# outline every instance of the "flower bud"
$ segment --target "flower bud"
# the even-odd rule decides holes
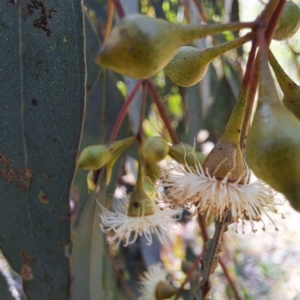
[[[297,85],[284,71],[270,50],[268,54],[268,59],[272,67],[284,96],[282,100],[282,102],[286,108],[290,111],[300,120],[300,86]]]
[[[173,58],[168,64],[165,68],[166,73],[173,83],[179,86],[184,87],[188,87],[194,85],[203,79],[211,63],[215,58],[228,51],[242,45],[251,39],[251,34],[241,37],[229,42],[214,46],[205,50],[201,50],[197,48],[189,46],[185,46],[181,47]]]
[[[299,211],[300,201],[300,127],[300,122],[282,103],[279,98],[267,62],[261,57],[260,64],[260,77],[259,102],[249,134],[247,145],[247,161],[257,177],[260,178],[276,190],[284,194],[291,203],[294,208]]]
[[[87,180],[88,192],[91,193],[95,190],[96,186],[96,185],[93,179],[93,172],[94,171],[90,170],[87,175]]]
[[[299,5],[297,5],[291,1],[286,1],[285,6],[278,23],[276,30],[274,34],[273,39],[281,41],[287,39],[291,37],[296,33],[299,28],[300,24],[300,10],[298,6]]]
[[[185,164],[190,167],[195,167],[198,163],[202,164],[206,157],[206,155],[199,151],[194,151],[193,147],[188,144],[184,143],[182,144],[178,144],[171,146],[170,147],[169,151],[169,155],[176,161],[181,164],[185,165]]]
[[[146,139],[143,143],[142,146],[142,153],[145,159],[152,163],[157,163],[165,158],[168,153],[169,149],[169,145],[168,144],[162,137],[156,136],[155,137],[151,137]]]
[[[111,156],[111,149],[106,145],[92,145],[85,148],[84,148],[79,157],[77,163],[77,169],[92,170],[96,170],[104,166],[110,158]]]
[[[156,287],[156,300],[159,300],[168,299],[173,296],[179,291],[170,284],[164,281],[160,281]]]
[[[152,181],[156,181],[160,176],[161,169],[157,164],[149,162],[146,158],[144,161],[144,167],[145,177],[147,177]]]

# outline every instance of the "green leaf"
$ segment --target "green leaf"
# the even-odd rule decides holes
[[[86,113],[82,138],[80,149],[92,144],[104,144],[108,143],[110,136],[119,113],[124,103],[124,98],[116,87],[116,78],[112,72],[105,70],[103,70],[97,80],[91,92],[89,93],[86,106]],[[84,206],[89,196],[88,194],[86,180],[87,172],[81,170],[76,173],[74,184],[80,189],[80,198],[79,200],[80,204],[78,212],[78,218],[80,216]],[[128,119],[127,117],[121,127],[118,139],[128,137],[129,128]],[[112,181],[113,182],[117,181],[113,176]]]
[[[87,93],[89,93],[93,87],[99,75],[100,71],[100,66],[96,65],[95,62],[96,53],[99,51],[100,47],[100,42],[96,32],[88,16],[85,13],[85,28],[86,50],[86,54],[87,76],[87,80],[86,85]]]
[[[97,202],[105,205],[107,191],[106,186],[106,181],[105,170],[102,168],[99,174],[97,186],[95,192],[90,197],[81,216],[74,239],[71,260],[71,272],[72,276],[71,295],[71,300],[99,300],[103,299],[112,300],[121,298],[116,287],[116,279],[109,261],[108,250],[105,237],[99,226],[101,209]]]
[[[7,0],[0,3],[0,34],[2,42],[0,46],[0,142],[0,248],[14,270],[23,275],[25,291],[29,299],[58,300],[68,299],[69,291],[69,261],[65,254],[65,246],[70,243],[69,192],[73,177],[84,112],[85,82],[83,19],[81,1],[59,1],[55,0],[41,1],[27,1]]]
[[[0,300],[12,300],[16,297],[18,297],[18,300],[27,300],[27,298],[22,287],[22,279],[19,274],[16,273],[11,267],[4,256],[3,255],[2,251],[0,251]],[[14,295],[15,297],[12,296]]]
[[[101,19],[101,23],[106,24],[107,18],[107,5],[108,1],[106,0],[84,0],[84,4],[89,10],[93,10],[97,16],[97,17]]]
[[[6,280],[2,275],[0,272],[0,300],[13,300],[13,298],[10,292],[9,291],[8,286]]]
[[[226,77],[224,75],[219,82],[213,79],[212,80],[214,86],[211,91],[214,91],[214,99],[205,120],[206,125],[205,127],[209,130],[210,134],[210,140],[214,141],[218,140],[221,135],[222,134],[227,123],[235,103],[235,97],[233,94],[232,89]]]
[[[88,172],[82,171],[78,171],[74,183],[80,189],[80,203],[78,215],[80,219],[76,232],[72,254],[72,281],[71,294],[72,300],[82,299],[89,300],[100,299],[121,299],[116,286],[115,276],[110,262],[105,254],[108,252],[105,238],[99,227],[100,219],[98,215],[100,213],[99,207],[96,203],[95,198],[90,197],[88,201],[89,196],[87,192],[86,177]],[[112,72],[103,70],[100,75],[88,97],[86,111],[86,116],[84,124],[84,129],[81,148],[94,143],[108,143],[108,141],[119,112],[124,102],[124,98],[118,90],[116,86],[116,78]],[[114,168],[110,187],[106,190],[104,177],[104,182],[101,186],[100,191],[102,201],[106,199],[106,194],[110,195],[113,193],[117,180],[118,171],[121,165],[119,160]],[[129,127],[128,123],[128,119],[125,119],[118,138],[120,139],[128,136]],[[80,212],[84,206],[84,212]]]
[[[93,193],[89,199],[81,216],[74,239],[71,260],[71,272],[72,276],[71,295],[71,300],[80,300],[84,299],[89,300],[94,300],[99,299],[102,292],[102,258],[104,254],[104,247],[105,239],[99,225],[100,221],[99,215],[101,211],[100,206],[97,204],[96,199],[102,199],[102,204],[106,197],[106,186],[105,169],[102,169],[99,175],[98,184],[98,189]]]

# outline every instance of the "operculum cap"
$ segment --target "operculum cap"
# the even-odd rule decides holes
[[[264,52],[261,52],[260,67],[260,79],[259,102],[249,134],[247,144],[247,161],[257,177],[261,179],[276,190],[282,193],[288,198],[292,199],[291,203],[299,196],[300,177],[300,163],[299,159],[300,153],[300,122],[281,102],[276,91],[275,85],[272,79],[270,71],[264,56]]]
[[[221,139],[215,146],[206,159],[203,164],[203,169],[207,176],[213,176],[217,179],[222,180],[227,176],[229,182],[235,182],[239,180],[240,184],[244,182],[246,174],[245,169],[243,157],[239,145],[231,141]]]
[[[164,281],[161,281],[157,284],[155,294],[156,295],[156,299],[159,300],[168,299],[173,296],[178,292],[178,290],[172,286],[172,285]]]
[[[296,33],[299,28],[300,24],[300,10],[298,6],[299,5],[297,5],[291,1],[287,1],[286,3],[275,32],[273,38],[273,39],[281,41],[287,39],[291,37]]]
[[[96,170],[104,166],[110,158],[111,156],[111,149],[106,145],[91,145],[84,148],[79,157],[77,163],[77,169],[94,170]]]
[[[192,146],[188,144],[184,144],[180,143],[180,144],[173,145],[169,147],[169,151],[168,154],[175,160],[179,163],[184,164],[185,164],[185,156],[188,154],[193,152],[194,150]]]
[[[137,185],[136,189],[131,196],[129,203],[128,211],[128,215],[132,217],[146,216],[149,215],[154,214],[154,205],[153,201],[144,190],[143,190]]]
[[[143,155],[149,162],[153,163],[157,163],[165,158],[168,153],[169,149],[169,146],[166,140],[165,141],[162,137],[156,136],[152,137],[150,137],[145,139],[142,146],[142,151]]]

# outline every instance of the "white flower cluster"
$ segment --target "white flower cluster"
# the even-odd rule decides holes
[[[222,180],[217,179],[213,176],[207,175],[208,171],[204,172],[202,166],[198,163],[194,169],[186,165],[184,166],[175,163],[171,163],[163,170],[161,184],[166,190],[163,202],[172,207],[185,207],[189,208],[194,206],[198,209],[195,211],[202,214],[207,213],[222,217],[227,210],[231,210],[232,220],[237,223],[241,220],[243,225],[245,218],[250,220],[251,224],[252,230],[256,232],[254,221],[261,220],[261,214],[264,213],[270,218],[267,211],[276,212],[275,206],[275,193],[271,188],[261,181],[257,181],[251,184],[245,183],[241,183],[239,179],[235,182],[229,182],[230,173]],[[276,231],[278,229],[274,223]],[[245,177],[249,177],[248,173]]]
[[[149,215],[144,215],[142,210],[139,216],[128,216],[128,208],[129,200],[128,198],[121,204],[115,207],[115,211],[112,212],[100,205],[102,210],[100,217],[102,222],[101,227],[103,232],[107,233],[113,230],[114,235],[108,237],[107,239],[109,243],[113,243],[118,247],[122,240],[124,242],[124,246],[134,243],[138,237],[144,234],[147,240],[148,244],[152,244],[152,234],[156,234],[162,244],[165,241],[167,232],[175,223],[175,222],[181,218],[182,208],[171,209],[167,208],[163,210],[153,201],[154,213]]]

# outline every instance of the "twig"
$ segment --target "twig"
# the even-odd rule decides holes
[[[105,36],[104,41],[106,41],[110,33],[112,27],[114,11],[114,5],[113,0],[109,0],[108,3],[108,16],[106,24],[105,32]]]
[[[198,266],[200,264],[203,254],[203,252],[201,252],[198,256],[196,260],[195,260],[191,269],[189,270],[187,275],[184,281],[181,285],[176,295],[176,296],[175,300],[178,300],[179,297],[184,290],[184,286],[189,282]]]
[[[225,276],[229,284],[233,291],[236,300],[243,300],[240,295],[233,279],[229,273],[226,265],[224,261],[223,262],[223,258],[219,256],[219,262],[223,270]]]
[[[145,118],[145,111],[147,95],[148,87],[148,82],[146,81],[143,82],[142,91],[142,95],[141,102],[140,113],[139,128],[138,126],[137,138],[140,140],[143,134],[143,122]]]
[[[125,12],[121,3],[120,0],[112,0],[115,6],[116,11],[120,19],[124,17],[125,16]]]
[[[208,19],[205,12],[202,7],[201,3],[197,0],[193,0],[194,4],[196,7],[198,11],[200,16],[204,23],[208,24]]]
[[[107,256],[115,272],[117,278],[120,282],[125,292],[129,298],[129,299],[133,300],[137,300],[137,299],[128,286],[128,285],[124,279],[124,275],[121,273],[123,272],[122,269],[120,269],[119,265],[115,258],[111,255],[110,251],[106,247]]]
[[[120,127],[127,112],[130,105],[134,98],[134,97],[143,81],[141,80],[137,82],[134,88],[131,92],[129,96],[127,98],[119,114],[113,129],[110,139],[110,143],[114,142],[116,138],[119,131]]]
[[[159,95],[155,87],[151,81],[152,80],[148,80],[148,85],[149,91],[153,100],[156,105],[160,115],[169,133],[171,139],[174,144],[178,144],[181,142],[180,141],[171,123],[168,115],[163,104],[160,99]]]
[[[208,248],[206,253],[204,253],[203,264],[203,275],[202,279],[200,283],[199,295],[197,295],[197,300],[202,300],[206,297],[210,290],[211,286],[209,278],[211,273],[212,273],[213,262],[216,256],[216,254],[218,247],[219,242],[224,230],[226,226],[232,222],[231,217],[231,212],[229,211],[220,221],[220,219],[215,222],[215,230],[213,238],[207,243],[209,243]]]
[[[202,238],[203,236],[204,245],[209,239],[209,238],[206,228],[204,216],[200,214],[198,214],[197,220],[202,233]]]
[[[256,58],[254,67],[253,71],[251,75],[251,80],[249,85],[249,89],[245,111],[243,127],[242,128],[242,136],[244,140],[247,137],[250,125],[250,124],[253,108],[255,96],[258,84],[258,59]],[[286,2],[287,1],[284,0],[280,1],[273,14],[269,22],[265,33],[266,41],[267,45],[269,45],[272,39],[273,35],[275,31],[280,17]],[[259,18],[257,22],[261,22]],[[262,19],[263,23],[264,19]]]
[[[208,24],[208,19],[206,14],[203,8],[202,7],[201,3],[197,0],[193,0],[194,5],[195,5],[202,20],[205,24]],[[215,37],[216,36],[211,36],[211,41],[213,45],[217,45],[217,41]],[[224,61],[222,56],[220,57],[223,65],[224,65]]]
[[[271,18],[278,5],[281,0],[272,0],[268,2],[261,14],[257,19],[260,23],[264,23],[267,24]]]
[[[246,67],[246,70],[243,78],[242,85],[243,87],[243,85],[248,87],[247,91],[247,95],[249,94],[249,88],[251,81],[251,77],[253,73],[253,69],[255,60],[257,44],[257,41],[254,34],[254,37],[248,59]],[[246,132],[242,126],[240,141],[240,148],[243,150],[245,146]],[[244,113],[244,117],[243,124],[245,123],[245,118],[247,117],[251,117],[251,113],[250,116],[248,110],[247,112],[248,107],[248,103],[247,103],[249,98],[246,95],[246,101]],[[248,116],[247,114],[248,111]]]

